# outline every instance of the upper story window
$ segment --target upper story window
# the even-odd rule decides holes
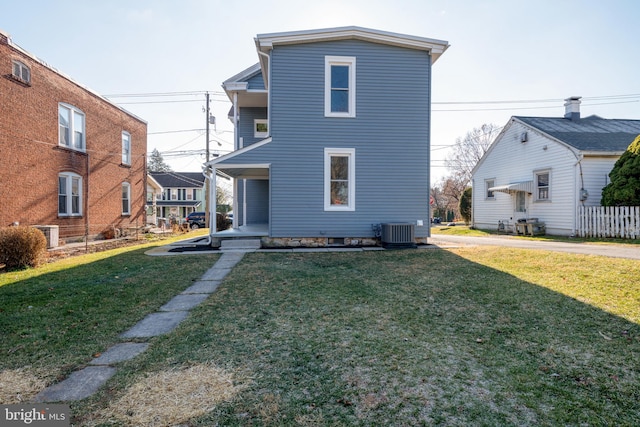
[[[123,182],[122,185],[122,215],[130,215],[131,211],[131,188],[129,183],[127,182]]]
[[[74,173],[59,173],[58,206],[58,216],[82,216],[82,177]]]
[[[325,148],[324,194],[325,210],[348,211],[355,211],[355,149],[335,148]]]
[[[83,112],[72,106],[64,104],[59,104],[59,145],[77,150],[84,151],[86,147],[85,142],[85,116]]]
[[[489,179],[485,180],[485,186],[486,190],[485,197],[487,199],[495,199],[495,195],[494,191],[490,191],[489,189],[495,187],[495,180],[493,179]]]
[[[131,165],[131,136],[128,132],[124,131],[122,133],[122,164],[127,165]]]
[[[23,63],[14,59],[12,62],[12,76],[17,79],[25,83],[30,84],[31,80],[31,76],[29,67]]]
[[[257,138],[265,138],[269,136],[268,127],[268,123],[267,119],[254,119],[254,137]]]
[[[540,171],[535,173],[535,195],[537,201],[546,201],[550,200],[550,171]]]
[[[325,56],[325,116],[330,117],[356,117],[355,95],[356,85],[355,79],[356,71],[356,57]]]

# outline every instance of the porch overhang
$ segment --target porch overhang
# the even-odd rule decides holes
[[[269,174],[270,164],[214,164],[212,167],[226,175],[238,179],[269,179]]]
[[[505,185],[496,186],[488,188],[488,191],[495,192],[500,192],[509,194],[514,192],[523,191],[532,194],[533,192],[533,181],[524,181],[522,182],[518,182]]]

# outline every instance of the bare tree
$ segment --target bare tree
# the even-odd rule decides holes
[[[493,141],[502,129],[502,127],[492,124],[484,124],[479,128],[475,128],[466,134],[465,138],[457,138],[451,152],[446,158],[445,163],[448,169],[452,171],[454,180],[461,182],[462,186],[458,195],[458,199],[471,180],[471,173],[474,167],[486,152]]]

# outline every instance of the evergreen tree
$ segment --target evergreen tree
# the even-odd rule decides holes
[[[149,157],[147,165],[147,172],[169,172],[173,169],[166,163],[165,163],[163,158],[160,152],[156,149],[154,149]]]
[[[473,188],[469,187],[465,189],[460,198],[459,207],[460,214],[465,222],[466,224],[470,224],[472,215],[472,189]]]
[[[633,141],[615,164],[609,175],[610,179],[610,183],[603,188],[601,203],[602,206],[640,206],[640,135]]]

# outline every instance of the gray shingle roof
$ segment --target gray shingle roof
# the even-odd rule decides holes
[[[605,119],[594,115],[575,121],[565,118],[533,117],[514,117],[522,122],[582,151],[617,152],[625,151],[631,143],[640,133],[640,120],[614,119]]]
[[[202,173],[198,172],[151,172],[150,175],[164,188],[203,188],[205,179]]]

